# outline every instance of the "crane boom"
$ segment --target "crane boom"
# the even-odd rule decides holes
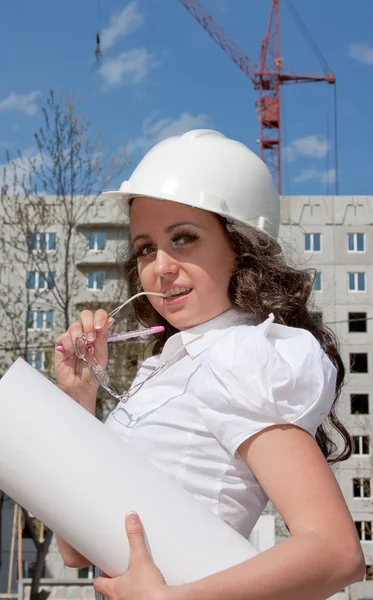
[[[255,76],[254,74],[256,67],[249,56],[245,54],[243,50],[238,45],[223,29],[206,9],[202,6],[198,0],[179,0],[181,4],[185,7],[192,16],[214,40],[227,54],[231,59],[240,69],[243,73],[253,81],[254,85],[256,84]]]
[[[325,70],[324,75],[317,76],[283,73],[284,60],[280,55],[280,0],[271,0],[271,7],[266,35],[261,44],[260,61],[259,68],[251,59],[224,30],[198,0],[178,0],[192,16],[214,40],[240,69],[252,82],[255,89],[259,91],[259,98],[256,103],[260,126],[260,156],[265,161],[273,176],[280,194],[282,193],[281,161],[281,122],[280,99],[280,86],[291,83],[326,82],[334,84],[336,80],[333,74]]]

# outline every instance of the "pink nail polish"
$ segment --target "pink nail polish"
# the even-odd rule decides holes
[[[61,345],[57,345],[56,348],[56,350],[60,352],[64,352],[65,351],[63,346]]]
[[[140,521],[139,517],[137,513],[133,511],[129,511],[126,516],[127,520],[131,522],[132,523],[137,523]]]

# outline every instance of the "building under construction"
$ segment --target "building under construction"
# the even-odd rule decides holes
[[[313,309],[323,321],[335,331],[341,343],[341,351],[347,372],[347,380],[340,402],[340,417],[354,437],[355,445],[354,456],[339,466],[336,475],[358,531],[366,561],[366,581],[355,585],[335,596],[339,600],[356,600],[373,597],[373,505],[372,501],[373,487],[372,431],[373,427],[373,294],[372,290],[373,272],[372,254],[373,240],[373,196],[282,196],[281,201],[281,218],[280,239],[285,251],[291,247],[290,256],[299,264],[315,273],[314,282]],[[80,286],[74,298],[76,305],[90,307],[99,299],[101,305],[112,300],[114,287],[118,278],[116,247],[128,230],[128,223],[121,223],[116,207],[106,200],[97,210],[93,210],[76,232],[77,239],[86,252],[75,266]],[[24,522],[15,512],[13,502],[7,500],[3,505],[1,543],[0,593],[16,592],[18,578],[19,600],[27,599],[29,587],[26,581],[32,576],[35,566],[35,546],[27,533]],[[46,372],[55,337],[62,326],[50,292],[46,289],[29,324],[30,346],[28,360],[36,368]],[[93,577],[93,569],[74,570],[64,566],[55,545],[52,541],[43,575],[47,580],[53,579],[50,598],[86,598],[94,597],[89,579]],[[286,531],[277,515],[270,508],[253,531],[252,541],[262,550],[282,540]],[[57,224],[44,234],[53,254],[58,247],[60,232]],[[41,331],[50,338],[50,346],[40,346],[37,341]],[[3,268],[3,276],[15,277],[12,263],[8,262]],[[63,269],[56,252],[54,267],[58,278],[58,271]],[[35,281],[29,280],[29,285],[36,285]],[[37,533],[43,538],[43,530]]]
[[[339,196],[336,113],[334,113],[333,126],[335,181],[334,195],[316,196],[282,196],[280,239],[286,253],[291,246],[290,256],[299,265],[314,272],[313,310],[338,336],[347,373],[347,381],[340,400],[340,418],[354,437],[355,449],[352,457],[337,467],[335,473],[356,526],[364,553],[366,565],[366,580],[336,594],[333,600],[359,600],[373,598],[373,460],[372,456],[373,404],[373,262],[373,196]],[[297,74],[285,71],[280,49],[280,0],[271,0],[268,22],[257,64],[244,52],[197,0],[178,0],[252,83],[258,95],[256,105],[259,121],[259,149],[277,184],[279,191],[283,193],[282,158],[281,86],[291,84],[324,82],[335,90],[336,79],[290,0],[287,3],[310,45],[320,60],[323,70],[318,74]],[[128,229],[128,222],[118,228],[119,217],[113,205],[106,201],[77,227],[75,234],[83,251],[82,257],[71,268],[76,270],[78,285],[74,299],[75,305],[88,308],[98,301],[110,303],[119,280],[116,245]],[[29,597],[30,582],[35,570],[36,550],[20,512],[11,499],[3,499],[1,514],[0,583],[0,598],[15,598],[22,600]],[[61,321],[49,290],[47,273],[42,280],[36,276],[26,279],[35,290],[43,284],[47,287],[36,308],[26,317],[31,341],[27,359],[36,368],[46,373],[50,365],[50,355],[57,332],[61,330]],[[43,571],[43,587],[50,591],[49,599],[93,599],[92,568],[70,569],[63,565],[53,539]],[[261,551],[281,541],[287,534],[278,515],[270,506],[252,533],[252,540]],[[56,251],[61,240],[58,222],[34,240],[36,250],[42,246],[55,256],[54,267],[56,275],[64,266],[59,263]],[[11,259],[2,266],[2,277],[12,282],[16,276]],[[99,31],[96,35],[96,58],[101,58]],[[44,526],[39,524],[38,539],[41,544],[45,536]],[[3,357],[10,365],[12,354],[4,352]],[[38,342],[43,332],[43,346]],[[10,340],[3,339],[4,348]]]

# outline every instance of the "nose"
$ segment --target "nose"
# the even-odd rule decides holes
[[[178,265],[176,260],[166,252],[161,249],[157,250],[156,258],[153,264],[154,266],[154,273],[156,276],[163,277],[170,274],[174,275],[178,269]]]

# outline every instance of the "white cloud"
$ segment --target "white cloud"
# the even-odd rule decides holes
[[[144,16],[139,12],[138,2],[134,0],[127,5],[120,13],[111,16],[109,24],[103,31],[101,37],[101,49],[104,50],[114,45],[120,37],[124,36],[140,28],[144,22]]]
[[[33,147],[29,147],[22,151],[22,158],[18,157],[10,161],[10,164],[6,163],[0,165],[0,187],[7,187],[9,193],[18,194],[22,194],[23,190],[22,185],[22,180],[23,178],[28,185],[28,178],[30,174],[41,167],[46,161],[44,157]]]
[[[103,77],[107,88],[117,87],[123,84],[128,85],[138,84],[146,78],[150,71],[159,66],[160,64],[155,58],[153,54],[149,53],[147,49],[143,48],[141,49],[134,49],[123,52],[114,58],[105,60],[99,69],[98,73]]]
[[[336,180],[336,169],[330,169],[327,171],[322,171],[315,169],[304,169],[293,179],[297,183],[302,183],[307,181],[316,180],[322,183],[329,184],[333,184]]]
[[[290,145],[288,146],[284,146],[282,149],[282,159],[288,162],[293,162],[296,160],[297,156],[295,149]]]
[[[169,118],[157,119],[159,112],[153,112],[148,118],[143,121],[142,128],[142,135],[135,140],[130,141],[127,148],[128,152],[140,151],[144,152],[157,143],[168,137],[176,135],[180,135],[192,129],[207,128],[209,120],[206,114],[193,115],[187,112],[182,113],[180,116],[174,119]]]
[[[369,46],[368,44],[364,43],[356,43],[358,44],[353,44],[349,46],[348,52],[348,56],[368,65],[373,65],[373,46]]]
[[[298,157],[303,156],[321,159],[325,157],[329,151],[330,145],[324,136],[316,135],[308,135],[303,138],[299,138],[292,141],[288,146],[283,149],[284,157],[290,162],[295,161]]]
[[[33,91],[29,93],[24,95],[20,94],[16,94],[15,92],[11,92],[4,100],[0,101],[0,111],[18,111],[23,113],[28,116],[33,116],[37,113],[38,107],[36,100],[40,96],[41,92],[39,91]]]
[[[336,169],[332,168],[327,171],[324,172],[321,177],[321,181],[324,183],[328,183],[331,184],[336,182]]]

